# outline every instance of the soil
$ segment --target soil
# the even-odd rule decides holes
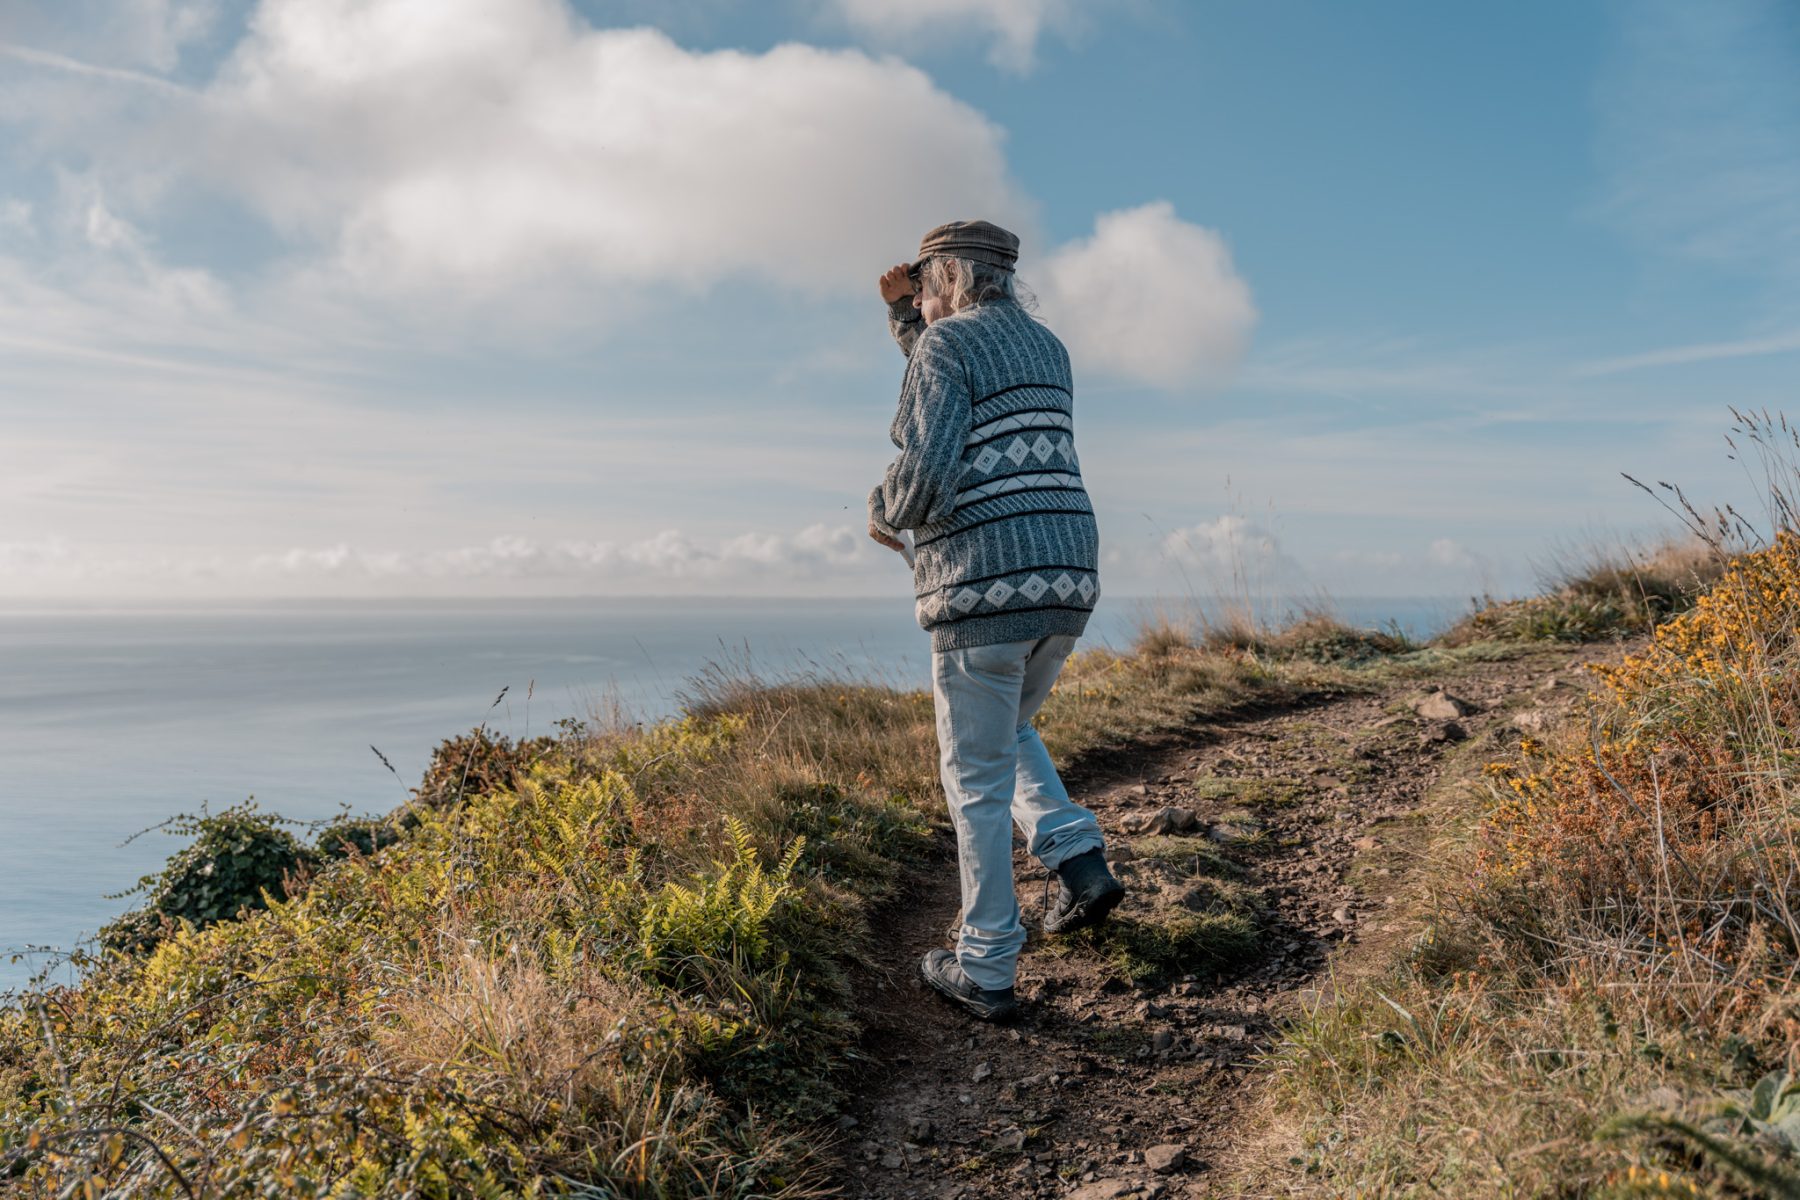
[[[1245,1104],[1260,1081],[1253,1062],[1276,1038],[1280,1022],[1362,965],[1385,961],[1419,930],[1400,915],[1407,890],[1419,882],[1428,797],[1552,720],[1590,685],[1580,663],[1618,657],[1619,648],[1534,649],[1504,661],[1461,662],[1429,677],[1396,681],[1377,694],[1332,695],[1197,723],[1148,743],[1087,756],[1062,771],[1073,795],[1097,813],[1128,896],[1114,919],[1143,919],[1194,895],[1189,865],[1123,848],[1159,845],[1123,834],[1126,823],[1170,807],[1196,814],[1195,844],[1229,861],[1262,902],[1254,949],[1236,966],[1133,984],[1094,944],[1033,936],[1019,963],[1020,1020],[999,1026],[977,1022],[919,983],[915,963],[931,947],[952,946],[959,910],[954,846],[946,834],[939,858],[916,876],[876,932],[892,968],[868,980],[857,1097],[840,1120],[837,1183],[845,1197],[869,1198],[1180,1197],[1216,1195],[1214,1169],[1229,1155]],[[1019,849],[1014,861],[1026,926],[1036,931],[1044,909],[1046,872]]]

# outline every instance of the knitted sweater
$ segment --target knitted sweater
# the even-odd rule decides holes
[[[1082,632],[1099,594],[1097,529],[1073,446],[1071,373],[1066,349],[1052,333],[1011,300],[984,301],[925,326],[907,298],[889,306],[890,327],[908,360],[891,437],[900,452],[868,499],[871,524],[892,536],[902,529],[914,531],[916,615],[938,651]]]

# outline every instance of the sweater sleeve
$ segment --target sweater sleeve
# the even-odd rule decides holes
[[[898,344],[903,354],[910,356],[919,337],[925,326],[922,316],[912,303],[912,296],[908,294],[888,305],[888,321],[890,332]]]
[[[946,520],[956,509],[957,491],[966,469],[962,457],[971,427],[972,395],[965,366],[946,332],[934,327],[923,331],[915,341],[891,433],[900,452],[870,496],[870,522],[885,530],[914,529]]]

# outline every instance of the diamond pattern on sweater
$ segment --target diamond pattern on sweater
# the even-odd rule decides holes
[[[1015,465],[1020,465],[1031,452],[1024,438],[1020,437],[1014,439],[1004,453]]]
[[[959,503],[968,504],[997,495],[1030,489],[1066,486],[1080,486],[1080,476],[1062,472],[1047,472],[1038,474],[1022,475],[998,479],[966,489],[959,493]]]
[[[979,604],[981,595],[972,588],[964,587],[949,602],[952,607],[965,614],[969,612]]]
[[[1017,591],[1029,601],[1034,603],[1041,598],[1051,585],[1040,576],[1032,573],[1019,587]]]
[[[1076,584],[1066,571],[1050,584],[1051,589],[1056,592],[1059,599],[1067,600],[1070,595],[1076,591]]]
[[[1002,454],[991,446],[983,448],[973,461],[974,467],[979,471],[985,473],[991,470],[1002,458]]]
[[[1047,461],[1055,449],[1054,445],[1044,434],[1040,433],[1030,448],[1032,454],[1041,462]]]
[[[1090,577],[1083,576],[1077,585],[1077,589],[1084,602],[1091,601],[1097,588]]]
[[[987,590],[984,597],[988,602],[996,607],[1001,607],[1014,595],[1017,590],[1003,580],[994,582]]]

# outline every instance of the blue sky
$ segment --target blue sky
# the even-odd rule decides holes
[[[1665,529],[1660,511],[1618,473],[1673,480],[1706,501],[1742,500],[1745,484],[1725,455],[1726,405],[1781,407],[1800,353],[1800,9],[1772,3],[1263,4],[1120,0],[832,0],[565,3],[561,0],[0,0],[0,593],[0,598],[653,593],[878,594],[907,586],[897,561],[862,537],[862,499],[891,452],[884,438],[902,361],[886,336],[872,281],[938,220],[985,215],[1024,235],[1021,275],[1075,356],[1079,439],[1114,594],[1252,588],[1353,595],[1521,590],[1558,546]]]

